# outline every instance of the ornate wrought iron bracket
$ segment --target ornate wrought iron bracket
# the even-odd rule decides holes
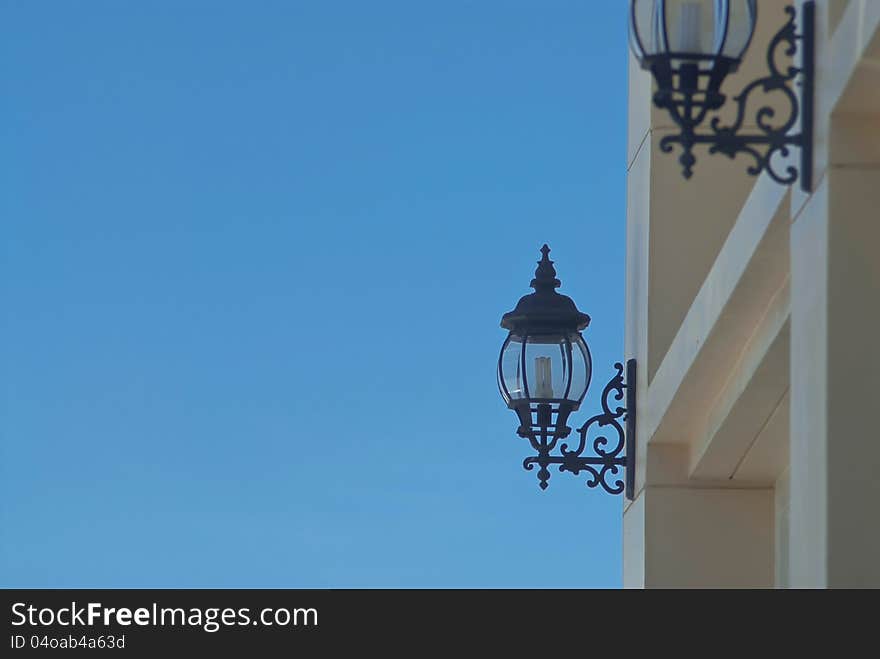
[[[796,22],[797,11],[792,5],[785,8],[789,19],[770,42],[767,53],[768,75],[750,83],[733,100],[737,105],[736,119],[729,125],[722,125],[718,115],[711,119],[709,126],[711,132],[696,133],[708,113],[722,108],[725,98],[721,93],[704,91],[700,80],[718,75],[718,71],[697,69],[696,65],[683,65],[678,74],[679,84],[675,92],[657,92],[653,99],[656,106],[666,110],[681,130],[679,134],[666,136],[660,140],[660,149],[669,154],[677,143],[683,149],[679,159],[685,178],[691,178],[696,159],[693,153],[693,146],[700,144],[708,145],[710,154],[721,153],[732,159],[743,152],[755,160],[747,169],[748,174],[756,176],[764,171],[779,184],[790,185],[800,178],[801,188],[809,193],[812,189],[815,32],[815,5],[813,1],[803,2],[800,34]],[[762,107],[754,114],[757,131],[746,133],[742,132],[749,96],[756,90],[784,97],[790,106],[790,115],[782,124],[770,125],[776,111],[767,105]],[[800,149],[800,169],[789,164],[782,173],[774,167],[774,156],[787,157],[792,146]],[[801,49],[801,66],[779,66],[776,61],[780,49],[789,58],[798,52],[798,41]],[[799,134],[789,134],[800,116],[800,130]],[[800,85],[800,96],[792,90],[792,84]],[[655,70],[655,75],[665,73]]]
[[[522,466],[531,472],[537,464],[539,469],[537,474],[540,488],[546,489],[551,475],[548,466],[558,464],[560,473],[567,471],[577,475],[582,471],[588,474],[587,487],[594,488],[600,486],[610,494],[621,494],[625,489],[627,498],[632,499],[634,494],[636,395],[636,359],[627,360],[625,383],[622,364],[615,363],[616,373],[604,388],[601,398],[602,412],[588,419],[577,431],[580,437],[577,446],[571,450],[566,442],[559,445],[559,455],[550,455],[567,432],[553,432],[548,426],[541,426],[538,431],[526,432],[525,436],[538,454],[525,459]],[[606,428],[613,432],[613,442],[604,435],[612,432],[600,433],[590,442],[589,435],[594,428]],[[611,394],[616,401],[623,401],[625,396],[625,407],[610,403]],[[589,446],[592,450],[593,455],[583,455]],[[618,477],[620,470],[624,471],[625,481]]]

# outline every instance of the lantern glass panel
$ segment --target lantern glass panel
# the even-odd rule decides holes
[[[503,347],[499,365],[499,388],[504,399],[508,403],[513,400],[526,398],[525,387],[522,375],[522,359],[523,337],[511,333]]]
[[[590,383],[592,372],[592,364],[590,352],[580,333],[576,333],[569,336],[572,344],[572,359],[571,366],[572,376],[571,387],[567,399],[579,402],[583,400]]]
[[[741,59],[752,38],[757,18],[757,7],[756,0],[730,0],[729,7],[729,19],[726,38],[721,53],[725,56],[736,59]]]
[[[630,23],[630,36],[634,51],[639,58],[645,55],[654,55],[661,51],[654,29],[656,8],[654,0],[632,0]]]
[[[713,55],[718,54],[722,48],[727,51],[724,41],[727,19],[722,0],[632,0],[630,21],[631,41],[637,56],[664,54]],[[733,5],[753,4],[754,0],[732,0]],[[736,49],[737,44],[731,44],[731,52]],[[738,44],[745,45],[740,37]],[[740,14],[745,10],[739,5]]]
[[[571,364],[571,346],[566,336],[554,335],[531,335],[527,338],[525,359],[526,379],[530,399],[566,399],[569,391]]]
[[[591,377],[592,365],[589,350],[579,332],[562,334],[520,335],[511,332],[502,348],[497,376],[500,393],[507,404],[517,400],[568,400],[579,405],[588,389]],[[523,346],[525,346],[525,359],[523,359]]]
[[[723,25],[719,20],[716,0],[665,0],[665,22],[667,41],[667,52],[683,54],[706,55],[715,54],[723,36]],[[662,27],[658,24],[654,29],[659,31]],[[655,20],[660,20],[659,15]]]

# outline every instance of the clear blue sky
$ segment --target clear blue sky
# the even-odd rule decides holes
[[[594,320],[585,335],[593,351],[595,374],[582,422],[622,354],[625,238],[626,3],[576,0],[155,2],[4,0],[0,14],[2,290],[0,471],[2,586],[28,587],[537,587],[613,587],[621,585],[621,498],[586,489],[582,479],[555,472],[546,493],[520,464],[528,451],[496,389],[494,366],[504,334],[498,320],[526,292],[543,242],[549,242],[564,288]]]

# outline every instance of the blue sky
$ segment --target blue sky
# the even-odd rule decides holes
[[[622,353],[625,225],[626,3],[571,0],[410,2],[272,1],[61,2],[5,0],[0,15],[2,290],[2,424],[0,428],[0,578],[5,587],[615,587],[621,585],[621,500],[584,487],[583,480],[555,472],[546,493],[520,464],[528,452],[496,390],[494,368],[504,333],[498,321],[527,290],[542,242],[549,242],[563,288],[594,321],[585,334],[594,356],[594,383],[576,422],[585,420]]]

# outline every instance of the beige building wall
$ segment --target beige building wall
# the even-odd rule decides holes
[[[781,186],[765,175],[749,177],[743,155],[734,160],[699,149],[693,179],[683,180],[676,155],[659,152],[658,141],[674,130],[668,117],[651,105],[652,78],[630,57],[627,234],[626,354],[639,362],[636,497],[624,507],[624,586],[629,587],[880,587],[880,427],[876,422],[880,385],[880,0],[818,0],[813,193]],[[759,28],[740,71],[723,86],[730,96],[766,71],[766,45],[785,20],[783,0],[759,0]]]

